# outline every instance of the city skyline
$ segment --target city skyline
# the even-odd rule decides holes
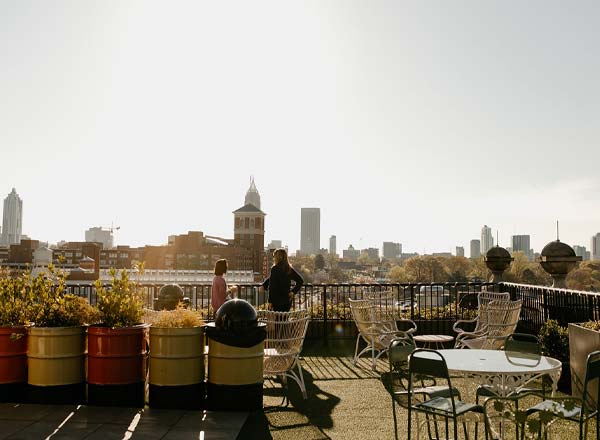
[[[373,2],[287,3],[264,1],[236,3],[234,15],[230,4],[184,3],[168,8],[161,2],[22,2],[3,3],[0,19],[0,155],[4,166],[0,178],[1,195],[16,187],[26,204],[22,232],[43,241],[80,240],[90,226],[120,225],[114,241],[134,245],[161,243],[170,235],[198,229],[217,236],[228,236],[232,228],[231,210],[238,208],[252,174],[262,195],[261,208],[266,214],[266,242],[279,238],[293,250],[300,248],[300,207],[313,206],[321,208],[321,238],[337,235],[337,249],[380,247],[384,241],[400,242],[406,252],[445,252],[468,245],[486,223],[501,246],[508,247],[512,235],[529,234],[535,251],[556,238],[555,221],[560,220],[562,242],[587,246],[600,227],[599,127],[595,116],[600,113],[600,60],[597,56],[599,2],[582,0],[576,8],[558,1],[533,1],[517,5],[499,1],[434,3]]]
[[[56,241],[47,241],[34,236],[29,238],[38,239],[49,244],[56,244],[60,242],[77,241],[96,241],[105,243],[112,243],[132,246],[161,245],[169,242],[169,237],[187,231],[174,231],[161,241],[157,242],[130,243],[126,242],[117,243],[112,232],[120,230],[120,226],[111,227],[90,227],[84,231],[84,239],[71,237],[67,239],[63,238]],[[419,249],[409,250],[403,249],[403,244],[385,241],[376,246],[356,246],[350,240],[345,247],[337,247],[337,237],[333,234],[328,240],[328,246],[316,246],[315,250],[331,249],[332,238],[335,246],[341,250],[347,250],[350,245],[359,250],[367,250],[375,247],[381,251],[383,257],[385,253],[386,245],[393,245],[398,246],[399,254],[425,254],[452,253],[444,249],[433,250],[429,252],[425,251],[419,252]],[[498,244],[513,251],[517,250],[522,251],[532,260],[534,252],[540,252],[541,248],[530,248],[531,254],[520,247],[529,245],[532,237],[528,234],[516,234],[509,237],[509,244]],[[254,205],[260,212],[261,198],[253,177],[251,177],[250,186],[247,190],[244,199],[244,205]],[[310,227],[317,230],[311,233],[320,233],[320,208],[300,208],[301,217],[307,213],[309,217],[316,215],[316,219],[308,218],[309,223],[316,223]],[[23,202],[16,192],[14,187],[5,200],[4,206],[10,205],[11,211],[14,211],[15,199],[18,204],[19,223],[22,219]],[[479,249],[477,256],[484,255],[482,240],[476,239],[470,239],[469,244],[471,251],[469,257],[473,257],[474,248]],[[498,245],[494,241],[491,228],[487,225],[483,225],[480,231],[482,237],[487,237],[488,242],[493,246]],[[300,246],[296,248],[290,246],[286,239],[281,237],[277,239],[271,238],[270,240],[283,244],[292,252],[301,250]],[[599,249],[600,246],[594,246],[595,240],[600,236],[599,232],[590,237],[590,249]],[[464,246],[454,246],[454,255],[464,256]],[[586,244],[566,242],[575,248],[587,248]],[[231,234],[213,234],[209,231],[202,230],[201,232],[224,237],[228,237]],[[592,259],[600,259],[600,255],[596,255],[590,250]],[[516,240],[520,243],[523,239],[526,244],[515,246]],[[2,230],[0,230],[0,237],[2,237]],[[270,235],[265,232],[265,237]],[[22,236],[30,236],[23,233]],[[4,211],[3,209],[3,218],[5,218]],[[261,227],[266,228],[264,223]],[[363,241],[362,237],[359,242]]]

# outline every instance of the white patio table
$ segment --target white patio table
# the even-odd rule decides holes
[[[478,385],[488,385],[493,392],[502,397],[507,397],[517,392],[534,380],[546,375],[552,379],[552,394],[556,392],[558,381],[561,375],[562,363],[554,358],[532,354],[499,350],[461,349],[443,349],[438,351],[446,361],[449,373],[454,376],[462,376]],[[500,438],[504,438],[504,429],[501,425]]]
[[[506,397],[520,390],[533,380],[548,375],[552,380],[552,391],[555,392],[561,374],[562,364],[559,360],[550,357],[524,353],[499,350],[459,349],[446,349],[437,351],[445,358],[450,375],[461,375],[478,383],[487,385],[499,396]]]

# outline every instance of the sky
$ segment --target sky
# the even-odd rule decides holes
[[[258,1],[57,1],[0,0],[0,198],[16,188],[24,204],[23,233],[43,241],[83,241],[87,227],[120,225],[114,240],[121,245],[165,244],[168,236],[193,230],[232,239],[234,210],[241,206],[253,175],[267,216],[265,242],[279,238],[292,250],[300,247],[300,207],[321,207],[321,247],[327,247],[329,235],[336,235],[338,247],[381,247],[383,241],[402,242],[404,252],[450,252],[478,237],[483,224],[490,225],[501,246],[510,246],[510,235],[529,234],[536,252],[556,237],[556,220],[560,221],[560,241],[588,246],[592,235],[600,231],[600,56],[600,1],[525,1]]]

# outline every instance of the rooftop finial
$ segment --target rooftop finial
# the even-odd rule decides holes
[[[559,239],[559,222],[560,221],[556,220],[556,227],[557,241],[561,241]]]
[[[496,246],[499,247],[499,231],[497,230],[496,236],[497,234],[496,241]]]

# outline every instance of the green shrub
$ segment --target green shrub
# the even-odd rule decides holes
[[[570,357],[569,350],[568,328],[559,325],[558,321],[554,320],[547,320],[542,326],[539,333],[539,337],[543,353],[549,356],[557,359],[563,362],[568,362]]]
[[[31,319],[36,327],[61,327],[78,326],[95,323],[97,319],[97,311],[91,306],[90,306],[86,299],[67,293],[66,282],[66,278],[64,272],[55,269],[53,265],[48,266],[48,274],[40,274],[34,278],[28,277],[34,298],[32,309],[32,317]]]
[[[136,281],[131,280],[127,271],[122,269],[118,274],[116,269],[112,268],[109,272],[111,278],[110,287],[104,287],[99,279],[95,282],[95,286],[97,293],[97,307],[99,321],[101,325],[109,327],[127,327],[142,323],[142,319],[144,306],[141,289]],[[143,273],[143,265],[138,265],[137,270]]]
[[[5,327],[26,325],[30,323],[32,313],[33,297],[30,280],[32,279],[25,274],[18,277],[11,277],[7,270],[0,270],[0,326]]]

